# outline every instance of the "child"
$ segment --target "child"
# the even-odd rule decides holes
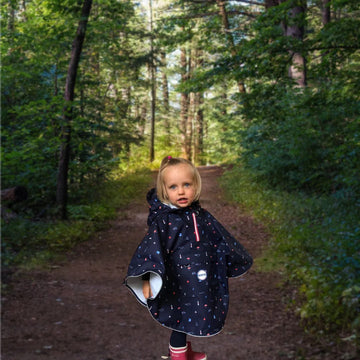
[[[147,306],[152,317],[162,325],[172,330],[169,347],[171,360],[207,360],[206,354],[192,351],[191,343],[186,340],[187,335],[202,337],[215,335],[222,330],[228,309],[229,303],[228,277],[237,277],[244,274],[252,265],[252,258],[247,252],[224,228],[210,213],[200,207],[199,200],[201,189],[201,179],[198,171],[190,161],[180,158],[173,158],[169,156],[162,161],[157,180],[157,187],[148,193],[147,198],[150,205],[148,221],[149,230],[137,249],[130,263],[125,283],[143,305]]]

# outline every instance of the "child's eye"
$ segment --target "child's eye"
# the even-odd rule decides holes
[[[174,185],[170,186],[170,188],[171,190],[175,190],[176,189],[176,185]]]
[[[190,183],[186,183],[185,186],[186,187],[190,187],[192,185]]]

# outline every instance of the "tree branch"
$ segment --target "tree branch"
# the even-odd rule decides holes
[[[189,15],[179,16],[172,18],[175,19],[190,19],[203,18],[211,16],[219,16],[219,13],[217,12],[206,12],[197,14]],[[259,15],[261,14],[257,12],[255,13],[251,13],[239,11],[228,11],[228,14],[237,15],[243,15],[252,18],[256,18],[257,15]]]
[[[318,47],[312,47],[307,50],[311,51],[328,50],[359,50],[360,48],[359,46],[327,46],[321,47],[322,46]]]
[[[243,3],[251,5],[253,5],[265,7],[265,5],[266,4],[255,1],[249,0],[230,0],[236,2]],[[193,3],[205,3],[214,4],[215,2],[215,0],[187,0],[188,2]],[[228,0],[224,0],[224,2],[230,1]]]

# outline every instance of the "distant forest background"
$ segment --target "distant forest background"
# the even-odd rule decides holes
[[[1,42],[2,68],[1,72],[3,240],[2,246],[5,266],[34,258],[34,251],[64,248],[83,238],[84,224],[88,234],[107,218],[121,202],[115,192],[131,197],[134,193],[130,185],[116,182],[126,176],[132,185],[147,177],[134,172],[144,168],[156,169],[162,157],[169,154],[188,158],[198,165],[227,164],[235,165],[224,182],[236,200],[244,204],[271,226],[282,223],[273,230],[277,239],[274,246],[285,258],[284,263],[301,288],[305,303],[300,312],[303,318],[316,318],[320,328],[344,330],[349,341],[358,340],[360,301],[360,220],[360,4],[358,0],[205,0],[179,1],[146,0],[142,1],[92,0],[7,0],[1,4]]]

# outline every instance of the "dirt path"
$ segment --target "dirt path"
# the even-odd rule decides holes
[[[12,287],[3,300],[2,339],[2,360],[9,360],[154,360],[166,353],[169,331],[152,320],[145,309],[122,284],[131,256],[146,230],[147,206],[145,200],[130,207],[124,216],[112,223],[110,229],[97,235],[91,240],[77,247],[69,256],[67,261],[47,271],[38,271],[13,279]],[[307,359],[338,360],[337,355],[322,352],[320,348],[312,346],[306,338],[293,315],[285,310],[283,291],[277,285],[279,281],[278,275],[259,273],[255,265],[245,278],[230,280],[230,310],[226,325],[222,333],[214,337],[206,339],[192,338],[194,348],[206,350],[209,360],[238,360]],[[217,185],[216,178],[221,172],[220,167],[201,168],[204,186],[201,203],[256,257],[266,243],[266,233],[247,216],[240,213],[237,208],[225,202]]]

